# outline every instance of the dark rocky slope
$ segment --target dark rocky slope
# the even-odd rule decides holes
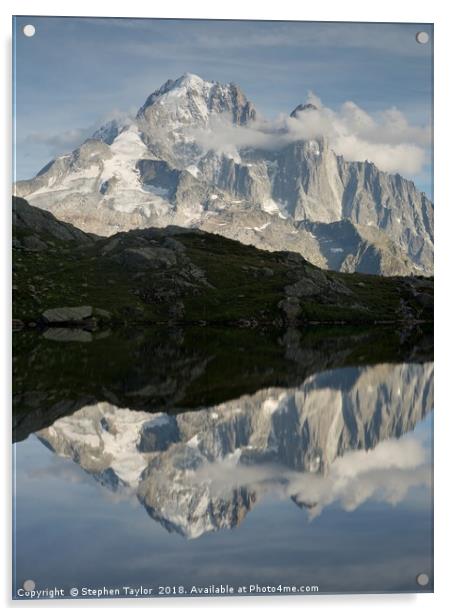
[[[128,323],[180,323],[294,326],[312,323],[362,323],[431,321],[433,317],[433,280],[422,277],[385,277],[324,271],[310,264],[298,254],[287,252],[268,252],[216,235],[197,230],[174,227],[128,231],[106,238],[89,235],[28,204],[23,198],[13,198],[13,314],[16,324],[77,325],[84,330],[92,330],[107,322],[110,326]],[[79,319],[70,311],[66,320],[61,308],[81,308]],[[58,319],[46,311],[60,308]]]

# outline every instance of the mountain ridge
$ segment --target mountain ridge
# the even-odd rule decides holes
[[[274,252],[262,250],[203,230],[178,227],[136,229],[109,237],[97,237],[85,233],[18,198],[13,196],[13,317],[26,323],[48,322],[47,311],[66,307],[91,306],[90,315],[84,307],[80,319],[94,317],[92,307],[109,312],[111,324],[137,323],[198,322],[243,325],[329,323],[372,323],[380,322],[403,323],[430,322],[433,317],[433,281],[424,277],[386,277],[325,271],[311,264],[297,253],[285,251]]]
[[[58,157],[43,168],[34,179],[16,182],[15,194],[86,231],[106,235],[135,228],[175,225],[199,228],[271,250],[294,250],[319,267],[327,268],[332,256],[327,245],[300,223],[331,224],[346,220],[355,226],[372,228],[374,239],[363,239],[350,251],[346,239],[338,234],[335,250],[343,253],[335,269],[388,275],[433,274],[433,205],[409,180],[380,171],[370,162],[348,162],[334,152],[324,137],[289,142],[284,128],[278,135],[267,135],[265,123],[237,85],[206,81],[188,73],[177,80],[169,80],[149,96],[134,118],[129,121],[110,121],[71,153]],[[246,139],[257,134],[262,139],[279,139],[277,148],[246,146]],[[306,113],[317,113],[315,106],[301,104],[292,113],[291,122]],[[381,258],[368,262],[359,257],[369,248],[381,253]],[[236,138],[244,140],[245,146],[233,145]]]

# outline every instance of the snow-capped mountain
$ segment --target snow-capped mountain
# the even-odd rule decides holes
[[[101,127],[77,149],[50,162],[32,180],[16,182],[15,191],[17,195],[86,231],[104,235],[139,227],[176,225],[199,228],[266,249],[296,251],[318,266],[340,270],[390,274],[431,274],[433,266],[433,205],[410,181],[378,170],[372,162],[348,162],[334,152],[326,138],[293,141],[285,140],[284,126],[274,136],[276,145],[270,146],[271,139],[263,139],[260,147],[247,147],[249,132],[258,128],[262,137],[269,128],[237,85],[205,81],[196,75],[186,74],[176,80],[170,80],[149,96],[134,118],[128,121],[112,121]],[[297,122],[302,114],[315,113],[315,106],[300,104],[290,114],[289,122]]]
[[[173,415],[148,413],[119,408],[107,402],[88,406],[38,432],[37,437],[59,455],[72,459],[97,480],[110,489],[137,496],[152,518],[158,521],[168,530],[193,538],[212,531],[236,526],[267,490],[281,490],[298,505],[320,510],[331,495],[343,499],[351,495],[355,502],[369,497],[369,486],[362,477],[366,470],[386,470],[382,480],[374,489],[391,489],[392,500],[420,476],[412,476],[413,467],[422,463],[422,457],[412,442],[404,445],[390,441],[411,431],[433,406],[433,363],[410,364],[404,363],[358,368],[345,368],[314,374],[298,388],[271,388],[205,409]],[[407,476],[397,477],[397,472],[407,471]],[[422,482],[430,474],[421,472]]]

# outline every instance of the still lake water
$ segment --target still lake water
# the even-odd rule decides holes
[[[29,369],[17,405],[34,404],[33,432],[22,431],[14,447],[15,481],[14,596],[25,580],[34,580],[37,589],[53,588],[72,589],[116,589],[125,597],[124,586],[149,589],[158,597],[159,586],[191,593],[192,587],[231,586],[236,593],[239,587],[288,586],[318,587],[318,592],[432,592],[433,584],[432,436],[433,370],[431,361],[400,361],[350,365],[336,345],[338,367],[330,367],[331,352],[325,370],[312,369],[312,353],[308,353],[311,369],[285,387],[280,382],[232,397],[221,394],[210,404],[149,413],[146,404],[126,406],[118,397],[116,381],[107,381],[105,399],[82,396],[73,409],[69,404],[68,378],[52,396],[52,412],[47,417],[38,403],[43,394]],[[135,377],[127,390],[130,400],[160,398],[167,381],[145,385]],[[419,573],[428,575],[428,583],[421,587],[416,580]],[[196,380],[206,373],[195,369]]]

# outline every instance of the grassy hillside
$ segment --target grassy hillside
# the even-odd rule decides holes
[[[83,325],[90,329],[106,322],[111,326],[135,323],[172,323],[231,324],[245,326],[264,324],[348,323],[353,324],[384,322],[429,321],[433,319],[433,280],[424,278],[389,278],[358,274],[344,274],[319,270],[294,253],[263,251],[214,234],[177,228],[135,230],[108,238],[90,236],[27,204],[26,200],[14,198],[13,204],[13,318],[25,324],[45,324],[42,314],[50,308],[87,305],[93,307],[93,315]]]

